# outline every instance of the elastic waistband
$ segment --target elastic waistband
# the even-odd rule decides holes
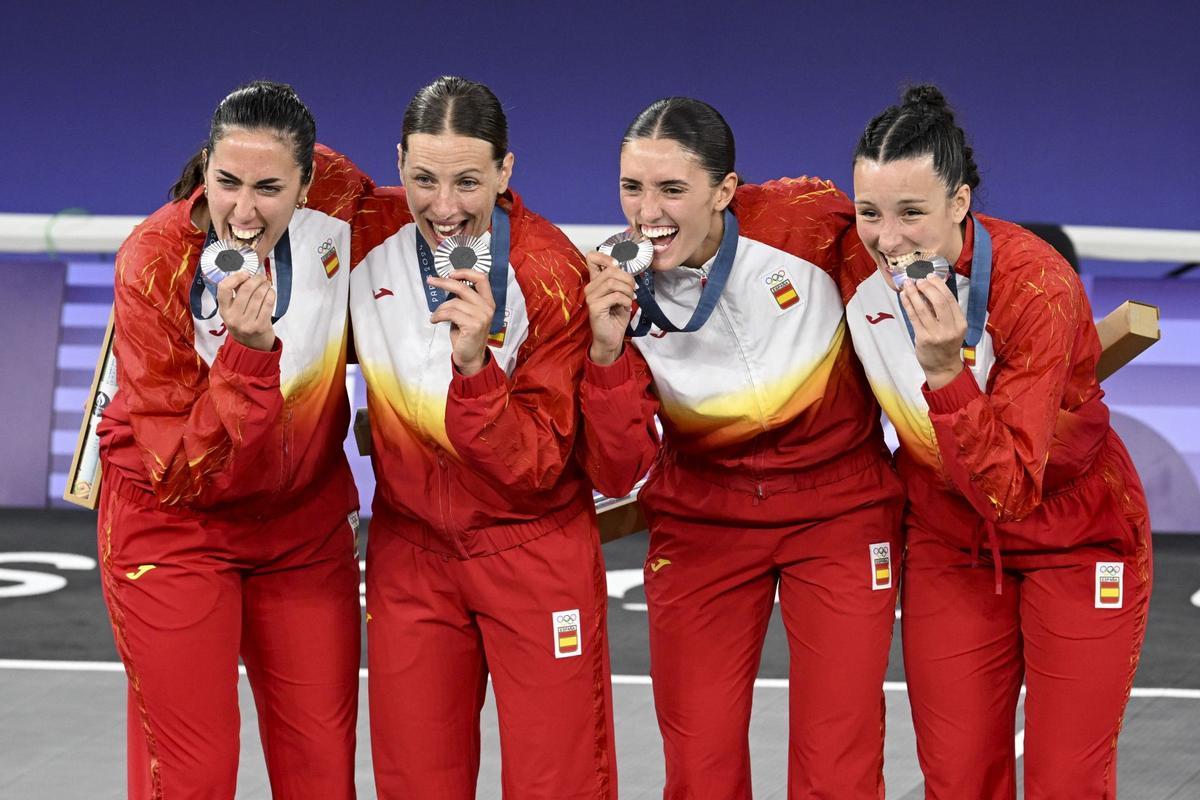
[[[162,503],[156,495],[140,486],[121,469],[111,468],[102,472],[101,493],[110,492],[140,507],[183,518],[194,519],[206,519],[233,522],[245,522],[273,520],[304,511],[311,501],[329,502],[323,492],[299,493],[276,499],[272,498],[269,504],[258,502],[240,507],[236,506],[211,509],[197,509],[184,505],[170,505]],[[357,501],[347,507],[347,512],[357,506]]]
[[[868,441],[855,448],[824,462],[784,471],[756,475],[747,470],[738,471],[731,468],[715,466],[705,459],[676,452],[664,455],[664,466],[672,465],[696,479],[728,489],[753,494],[771,494],[806,490],[838,482],[876,464],[886,466],[891,460],[882,442]]]
[[[575,499],[562,508],[551,511],[537,518],[513,522],[499,522],[463,532],[450,532],[433,526],[383,502],[377,493],[368,535],[373,536],[382,531],[400,536],[416,546],[451,558],[465,559],[485,556],[521,545],[554,531],[567,527],[581,516],[590,513],[591,497]]]

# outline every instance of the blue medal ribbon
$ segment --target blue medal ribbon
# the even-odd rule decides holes
[[[276,306],[277,314],[272,316],[272,324],[278,322],[289,309],[292,283],[292,261],[289,232],[286,228],[272,252],[272,266],[277,297]],[[190,291],[189,299],[192,316],[199,320],[210,320],[218,311],[216,307],[207,315],[202,314],[202,297],[207,287],[198,261],[195,275]],[[202,251],[218,240],[215,230],[211,225]],[[216,300],[216,290],[211,288],[212,297]]]
[[[489,245],[492,266],[487,277],[496,306],[489,334],[494,335],[503,331],[510,247],[510,232],[508,214],[497,204],[491,215],[491,234]],[[418,228],[415,238],[422,285],[429,310],[433,313],[447,298],[447,293],[442,290],[428,284],[428,277],[439,277],[434,265],[434,254]]]
[[[974,220],[974,239],[966,318],[968,325],[962,347],[976,348],[984,332],[989,298],[992,267],[992,242],[988,232],[980,222]],[[911,339],[915,342],[915,331],[901,302],[900,309]],[[957,297],[957,274],[952,268],[947,284],[953,294]]]
[[[727,208],[724,213],[724,231],[718,252],[701,292],[701,297],[688,323],[682,329],[673,324],[657,304],[654,294],[654,269],[649,269],[636,276],[636,294],[641,314],[638,325],[627,330],[627,335],[638,337],[646,335],[653,325],[665,332],[694,332],[703,326],[714,310],[729,276],[736,256],[739,228],[736,218]]]

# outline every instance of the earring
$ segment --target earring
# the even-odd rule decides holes
[[[208,193],[208,188],[206,182],[203,186],[203,193],[206,197]]]
[[[301,209],[305,207],[307,203],[307,197],[303,197],[296,205],[296,209]]]

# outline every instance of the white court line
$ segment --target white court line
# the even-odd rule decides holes
[[[121,672],[124,668],[120,662],[0,659],[0,669],[23,670],[114,672]],[[1154,699],[1163,698],[1200,700],[1200,689],[1133,687],[1130,697]],[[625,675],[615,674],[611,676],[613,685],[651,685],[651,677],[644,675]],[[788,679],[760,678],[755,680],[755,688],[788,688]],[[907,684],[903,682],[884,681],[883,688],[884,692],[907,692]],[[367,669],[361,668],[358,673],[361,678],[367,677]],[[239,672],[245,675],[245,668],[239,665]],[[1026,691],[1022,686],[1021,693]]]

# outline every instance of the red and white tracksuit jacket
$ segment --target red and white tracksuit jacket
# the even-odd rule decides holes
[[[121,247],[116,258],[114,347],[119,389],[99,428],[103,474],[98,529],[103,581],[116,641],[130,679],[129,769],[130,797],[233,797],[238,759],[237,659],[241,654],[254,687],[272,786],[277,797],[321,796],[352,797],[359,647],[358,574],[349,514],[358,502],[342,445],[348,422],[345,376],[351,218],[370,182],[347,158],[318,145],[308,207],[294,212],[288,228],[292,259],[291,306],[274,327],[277,339],[270,353],[246,348],[229,337],[218,312],[208,320],[193,318],[188,296],[207,235],[190,218],[203,193],[166,205],[138,226]],[[206,290],[201,314],[216,309]]]
[[[575,393],[588,343],[582,258],[560,231],[526,208],[515,192],[498,199],[510,222],[510,261],[491,266],[507,272],[505,330],[489,340],[489,357],[481,372],[465,378],[452,367],[449,324],[432,325],[416,250],[417,232],[402,189],[382,189],[366,200],[355,222],[351,307],[356,352],[367,384],[377,488],[368,551],[367,599],[372,739],[376,785],[381,797],[474,797],[478,760],[478,715],[488,672],[492,675],[499,710],[506,796],[545,798],[615,796],[608,655],[605,634],[606,593],[591,493],[572,455],[578,415]]]
[[[882,685],[891,635],[900,554],[899,521],[902,493],[882,442],[878,410],[850,346],[836,277],[854,214],[848,199],[829,182],[803,178],[738,187],[731,209],[739,224],[736,261],[711,318],[693,334],[658,331],[629,340],[618,361],[603,368],[589,361],[581,391],[586,437],[581,457],[600,492],[621,497],[649,467],[651,473],[639,497],[651,529],[646,578],[656,710],[667,748],[667,798],[749,797],[748,731],[751,694],[762,642],[777,585],[792,648],[790,778],[792,796],[877,797],[882,790]],[[710,265],[654,273],[656,300],[677,325],[696,308]],[[663,424],[661,444],[653,421],[656,413]]]
[[[990,232],[993,255],[985,331],[973,354],[964,348],[965,369],[952,383],[929,391],[891,283],[864,260],[844,275],[848,317],[855,347],[877,398],[895,426],[901,443],[895,461],[909,493],[903,627],[905,658],[920,756],[930,797],[1011,797],[1015,791],[1013,743],[1015,706],[1022,679],[1026,682],[1025,784],[1027,797],[1115,797],[1115,742],[1143,639],[1151,578],[1150,527],[1143,491],[1125,448],[1112,429],[1095,373],[1100,348],[1089,304],[1076,273],[1048,244],[1017,225],[975,213],[966,220],[963,253],[954,267],[960,304],[967,309],[977,225]],[[990,562],[985,569],[972,569],[979,559]]]

